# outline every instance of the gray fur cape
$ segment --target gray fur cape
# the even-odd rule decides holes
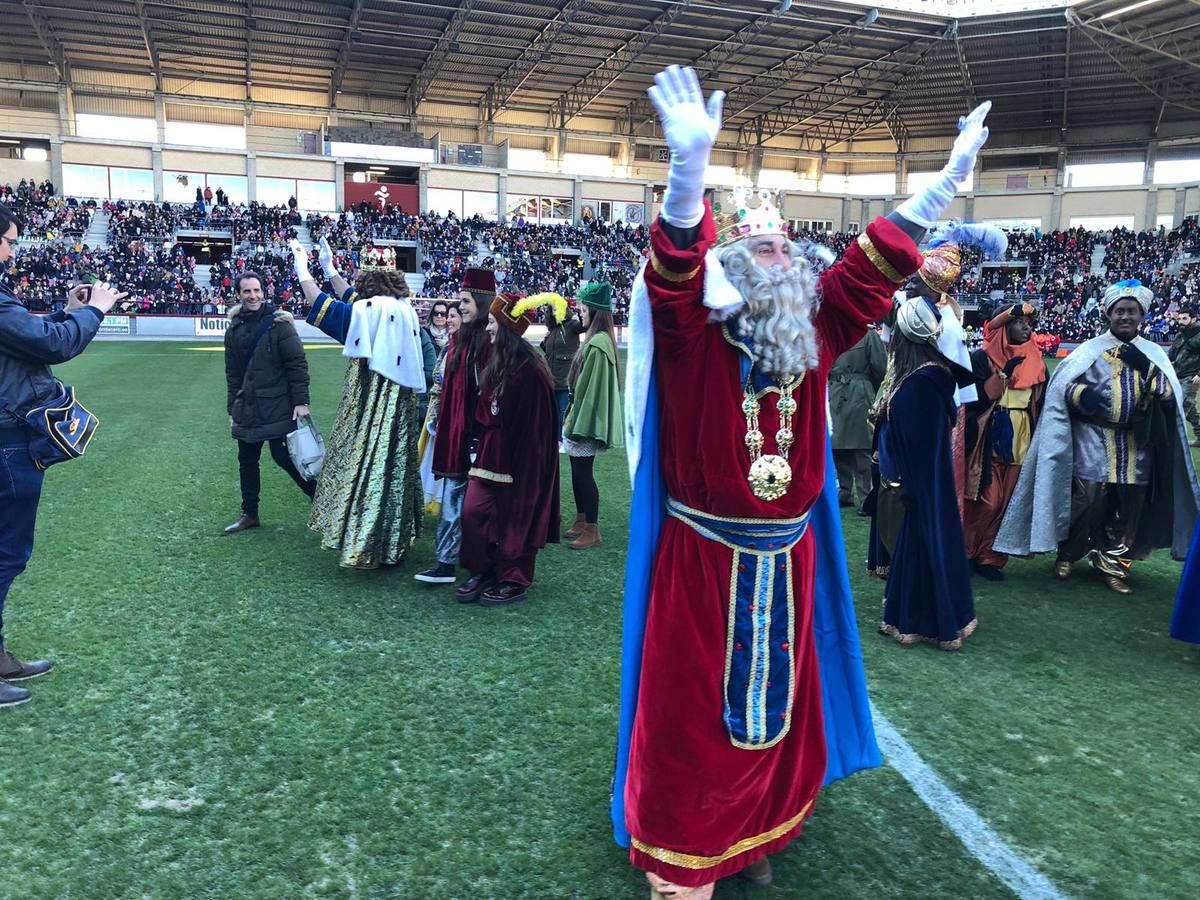
[[[1053,374],[1047,388],[1045,405],[1011,501],[993,546],[996,551],[1017,556],[1054,551],[1068,535],[1070,524],[1074,445],[1066,395],[1067,386],[1094,364],[1104,352],[1122,343],[1108,331],[1081,345],[1066,358]],[[1171,382],[1176,407],[1175,426],[1178,443],[1176,450],[1172,489],[1174,510],[1171,549],[1174,559],[1186,558],[1200,500],[1186,434],[1182,402],[1183,392],[1172,365],[1160,347],[1140,336],[1132,341]]]

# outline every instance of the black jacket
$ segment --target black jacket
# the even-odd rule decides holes
[[[295,406],[309,404],[309,373],[302,344],[290,314],[265,304],[253,314],[238,304],[229,311],[231,322],[224,339],[227,386],[227,410],[233,419],[232,435],[243,442],[258,442],[284,437],[294,429],[292,417]],[[271,316],[272,324],[255,349],[252,360],[248,358],[250,346],[265,316]]]
[[[15,425],[30,408],[53,399],[57,390],[56,381],[49,366],[67,361],[81,354],[97,333],[104,315],[92,306],[69,313],[59,311],[48,315],[35,315],[29,312],[6,287],[0,286],[0,427]]]
[[[552,374],[556,391],[564,391],[569,389],[567,382],[570,369],[580,345],[580,336],[585,330],[578,315],[572,314],[560,325],[551,322],[541,346]]]

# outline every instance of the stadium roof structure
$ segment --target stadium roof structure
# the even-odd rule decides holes
[[[579,134],[601,130],[653,140],[656,124],[645,92],[655,72],[670,62],[696,66],[707,89],[727,90],[726,124],[741,146],[823,151],[868,138],[892,139],[902,149],[914,138],[951,135],[956,116],[981,99],[994,99],[993,131],[1024,132],[1029,139],[1070,144],[1074,128],[1135,125],[1146,135],[1200,136],[1200,0],[1058,0],[893,0],[873,6],[855,2],[771,0],[505,0],[0,0],[4,15],[5,88],[15,92],[41,72],[84,93],[119,89],[74,77],[74,71],[134,73],[153,80],[142,91],[184,97],[220,85],[213,97],[288,105],[286,92],[301,92],[348,117],[362,110],[388,110],[416,121],[439,115],[484,123],[514,121],[514,114],[536,114],[544,127]]]

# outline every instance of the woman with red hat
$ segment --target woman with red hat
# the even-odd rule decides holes
[[[544,303],[554,303],[560,323],[566,311],[566,301],[558,295],[544,294],[522,299],[519,295],[503,293],[492,303],[486,328],[493,353],[480,373],[475,415],[479,437],[473,445],[466,495],[463,507],[460,562],[472,575],[457,591],[458,601],[494,607],[523,600],[533,580],[536,555],[541,546],[559,541],[559,480],[557,414],[552,378],[543,357],[522,337],[532,321],[530,313]]]

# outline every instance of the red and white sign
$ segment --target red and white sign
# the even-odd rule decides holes
[[[401,184],[385,182],[357,182],[346,180],[345,185],[345,205],[347,209],[366,202],[379,209],[384,210],[399,206],[405,214],[419,214],[419,186],[411,184]]]

